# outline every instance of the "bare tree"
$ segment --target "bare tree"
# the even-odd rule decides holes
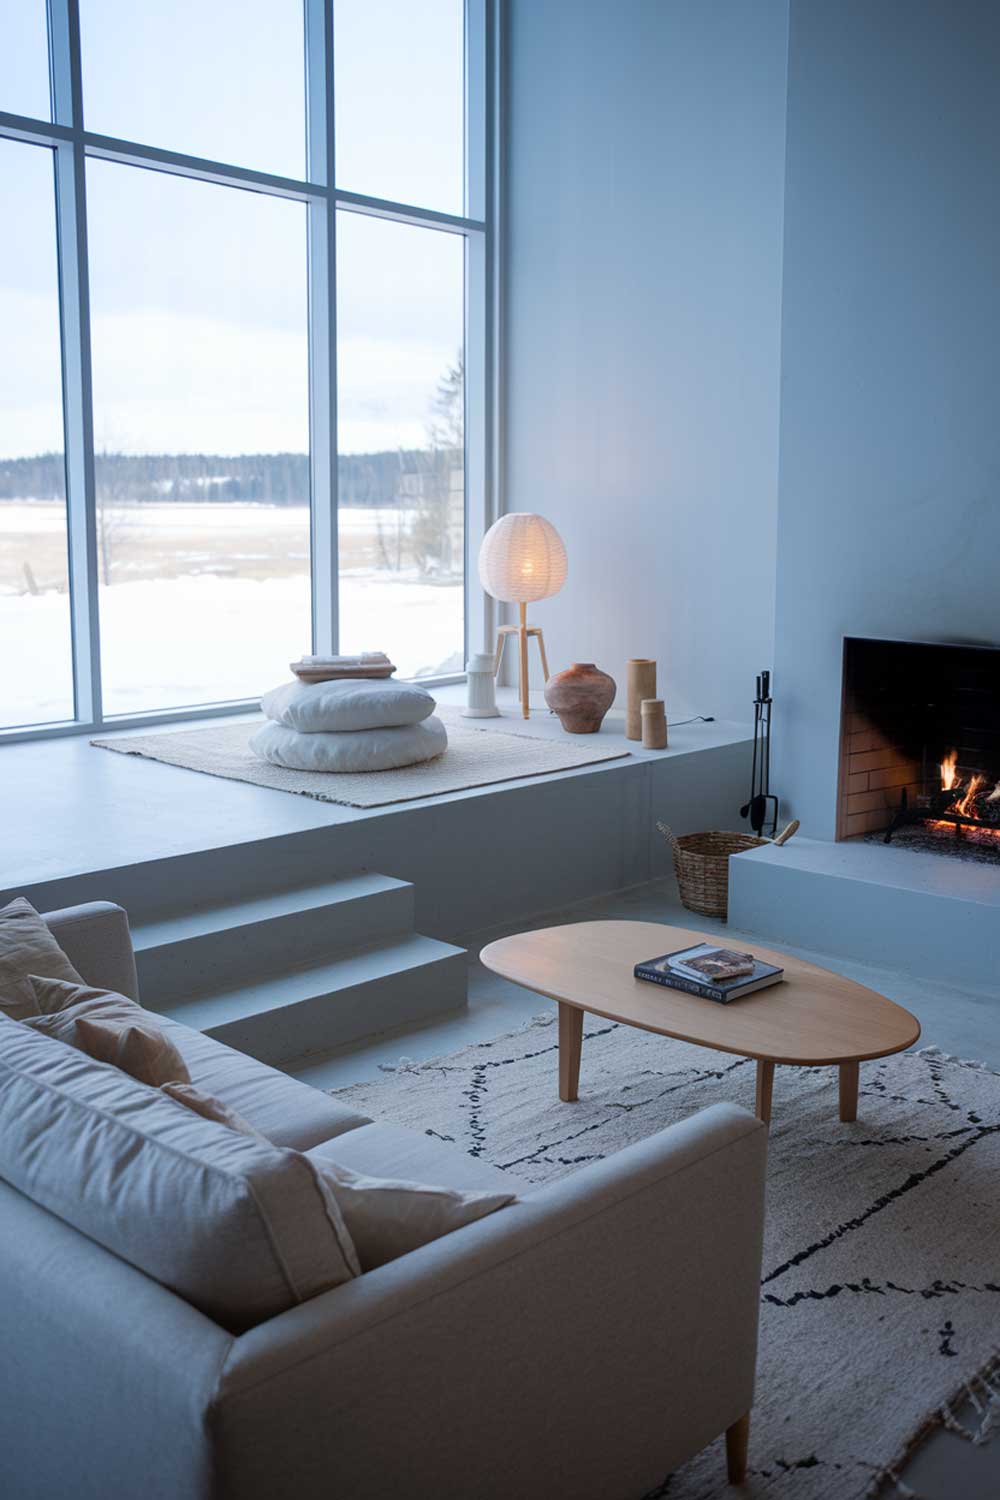
[[[420,571],[426,575],[453,577],[460,573],[462,565],[464,515],[464,417],[465,385],[463,352],[459,351],[454,365],[450,366],[439,382],[427,431],[427,449],[418,456],[418,506],[412,530],[414,559]]]

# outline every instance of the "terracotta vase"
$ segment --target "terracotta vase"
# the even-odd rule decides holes
[[[615,697],[616,685],[614,679],[591,663],[578,663],[548,679],[544,691],[545,701],[559,718],[563,728],[570,733],[580,734],[597,732]]]

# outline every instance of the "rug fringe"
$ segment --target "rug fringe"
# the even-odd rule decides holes
[[[960,1382],[946,1402],[931,1412],[911,1435],[894,1459],[875,1472],[867,1494],[873,1498],[885,1482],[891,1482],[901,1500],[920,1500],[919,1495],[900,1478],[899,1473],[935,1429],[942,1427],[975,1446],[982,1446],[990,1442],[1000,1416],[1000,1349],[996,1349],[993,1354],[975,1375]],[[969,1400],[980,1419],[974,1430],[969,1428],[956,1416],[953,1408]]]
[[[979,1059],[965,1059],[953,1054],[947,1054],[935,1045],[929,1045],[918,1050],[913,1054],[918,1057],[930,1057],[944,1063],[949,1063],[976,1070],[991,1073],[995,1076],[1000,1076],[1000,1071],[990,1068],[987,1063]]]

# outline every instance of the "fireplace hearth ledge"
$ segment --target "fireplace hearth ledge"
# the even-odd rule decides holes
[[[799,836],[782,848],[767,846],[735,856],[730,860],[729,925],[778,942],[868,962],[968,989],[996,994],[1000,972],[1000,864],[968,863],[929,853],[850,841],[834,843]]]

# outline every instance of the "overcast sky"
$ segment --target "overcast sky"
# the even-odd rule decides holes
[[[308,442],[306,310],[306,210],[301,204],[91,159],[88,180],[96,444],[100,450],[236,452],[305,450]],[[80,0],[86,125],[93,130],[295,177],[305,173],[302,17],[299,0],[125,0]],[[461,213],[462,0],[336,0],[338,182],[347,189]],[[437,383],[459,352],[462,335],[462,240],[454,236],[341,213],[338,239],[340,444],[344,453],[423,442]],[[28,454],[62,446],[52,160],[49,150],[0,139],[0,222],[18,229],[0,239],[0,457]],[[0,110],[48,116],[43,0],[0,0]]]

